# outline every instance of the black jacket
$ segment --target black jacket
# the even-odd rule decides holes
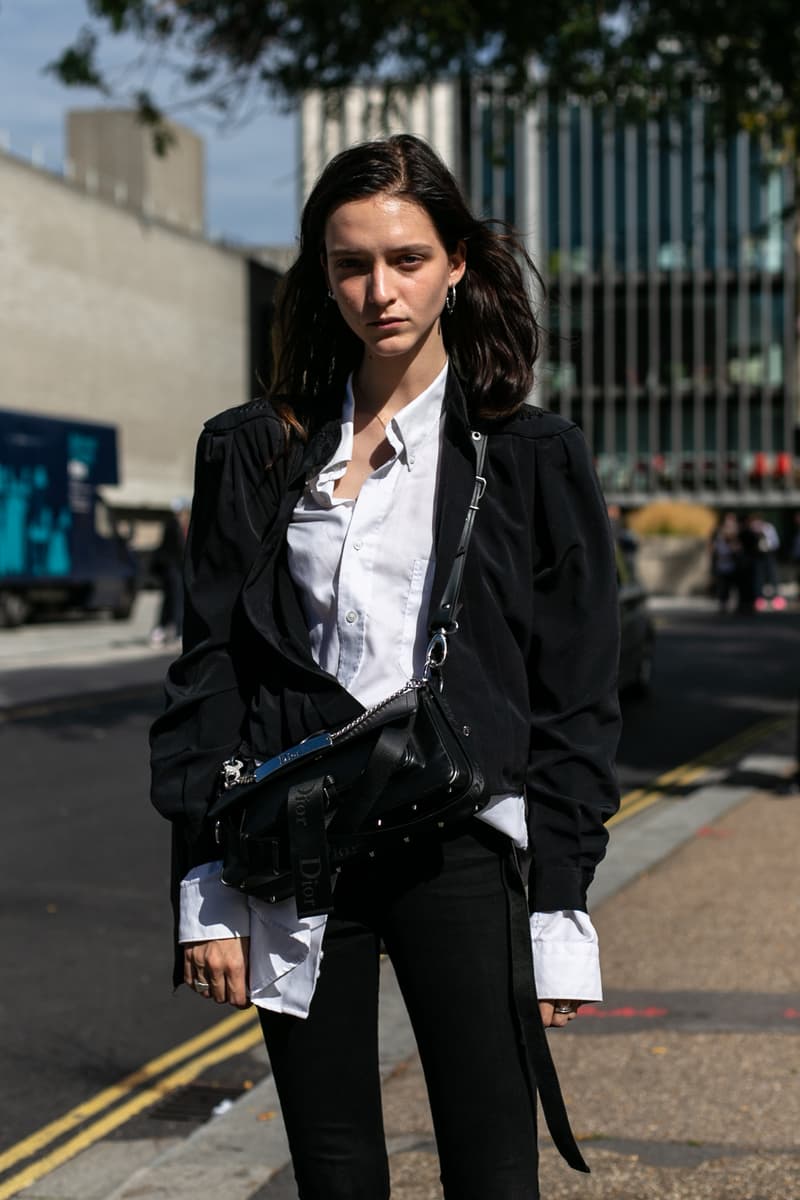
[[[607,843],[604,821],[617,809],[618,795],[613,765],[619,730],[617,694],[618,616],[615,559],[605,507],[581,431],[566,419],[526,406],[510,420],[488,425],[487,488],[476,522],[464,577],[459,625],[444,669],[446,696],[458,720],[471,727],[471,744],[491,794],[526,790],[532,858],[529,897],[531,910],[586,909],[586,891]],[[206,817],[220,763],[244,742],[257,757],[267,757],[318,729],[338,725],[362,711],[357,701],[313,661],[300,602],[287,569],[285,531],[310,469],[326,463],[338,444],[339,422],[326,424],[307,444],[287,439],[269,403],[257,400],[208,421],[198,443],[194,502],[187,546],[184,652],[167,673],[167,710],[152,726],[152,802],[175,824],[173,891],[190,866],[218,857]],[[438,489],[433,603],[438,604],[475,481],[474,454],[463,393],[451,370],[445,398],[446,416]]]

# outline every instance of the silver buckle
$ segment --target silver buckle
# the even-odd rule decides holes
[[[479,505],[485,493],[487,482],[485,477],[476,475],[475,480],[475,489],[473,493],[472,502],[469,506],[469,510],[477,511]]]
[[[242,781],[242,773],[244,769],[244,763],[239,759],[233,758],[224,761],[221,768],[222,782],[222,786],[224,790],[230,790],[239,785]]]

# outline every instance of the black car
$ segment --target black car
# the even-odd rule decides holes
[[[630,559],[618,545],[616,553],[621,627],[621,642],[619,680],[619,691],[628,695],[643,696],[649,692],[652,680],[655,639],[655,627],[647,606],[647,593],[636,577]]]

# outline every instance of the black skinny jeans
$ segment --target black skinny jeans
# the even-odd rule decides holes
[[[510,842],[475,819],[448,838],[419,841],[346,868],[337,881],[334,912],[327,923],[321,972],[307,1021],[259,1010],[290,1144],[300,1200],[384,1200],[390,1193],[381,1105],[377,1031],[380,940],[391,958],[413,1025],[428,1088],[446,1200],[536,1200],[538,1158],[535,1107],[520,1041],[512,988],[508,899],[504,877]]]

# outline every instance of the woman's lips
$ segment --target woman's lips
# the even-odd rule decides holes
[[[394,317],[392,318],[382,318],[375,321],[369,322],[370,326],[378,328],[392,328],[405,322],[405,318]]]

